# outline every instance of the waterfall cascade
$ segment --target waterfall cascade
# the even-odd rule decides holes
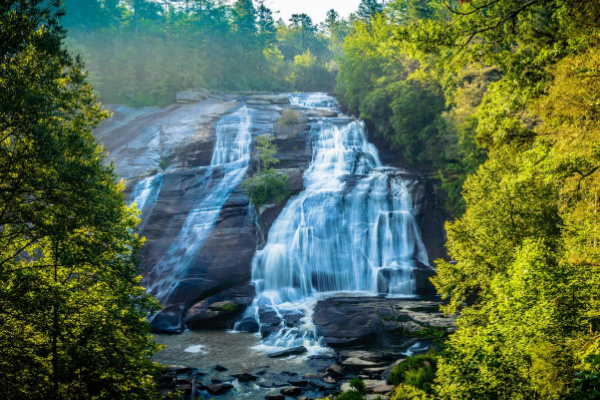
[[[312,323],[312,311],[319,298],[341,292],[370,295],[405,296],[415,295],[415,281],[411,273],[418,262],[427,265],[428,261],[415,216],[411,187],[412,181],[405,179],[401,170],[382,167],[377,150],[367,139],[364,124],[347,117],[335,118],[319,118],[311,127],[313,151],[312,161],[304,176],[305,190],[290,200],[270,230],[266,246],[257,252],[253,260],[252,277],[257,293],[253,306],[245,313],[245,318],[255,318],[259,323],[264,312],[276,313],[282,321],[279,330],[265,339],[264,344],[269,347],[292,347],[302,345],[314,351],[321,347]],[[291,95],[291,104],[304,108],[338,109],[334,98],[324,94]],[[295,316],[297,323],[290,325],[288,315]]]
[[[176,240],[169,247],[160,261],[153,266],[153,275],[161,277],[168,276],[168,279],[155,279],[148,289],[158,299],[165,302],[176,288],[180,279],[184,278],[194,259],[218,218],[222,208],[234,189],[241,183],[249,165],[251,148],[252,110],[244,106],[235,112],[222,118],[216,126],[216,141],[210,166],[196,168],[200,178],[196,185],[199,189],[192,208],[188,214]],[[151,211],[158,198],[165,172],[140,181],[134,189],[132,197],[144,214]]]

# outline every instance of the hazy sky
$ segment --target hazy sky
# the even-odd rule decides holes
[[[282,18],[287,23],[291,15],[295,13],[306,13],[312,18],[314,23],[324,22],[327,11],[333,8],[343,17],[347,17],[352,12],[357,10],[360,0],[267,0],[268,5],[274,12],[281,11],[273,15],[275,20]]]

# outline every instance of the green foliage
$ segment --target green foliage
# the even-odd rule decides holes
[[[409,358],[403,361],[398,365],[393,368],[388,379],[392,384],[397,385],[404,384],[409,385],[424,391],[430,394],[437,367],[438,356],[434,355],[417,355]]]
[[[361,394],[366,394],[366,387],[364,382],[360,377],[356,377],[352,379],[351,379],[349,383],[352,389],[356,391]]]
[[[287,181],[288,177],[275,171],[272,167],[280,161],[273,156],[277,153],[277,148],[272,137],[268,135],[263,135],[257,139],[256,149],[258,156],[257,174],[251,178],[247,179],[243,182],[242,186],[250,200],[258,211],[262,205],[270,203],[278,204],[282,202],[288,195]]]
[[[286,125],[295,125],[299,123],[299,118],[297,112],[292,109],[288,108],[283,111],[281,118],[278,121],[279,124]]]
[[[317,62],[317,58],[308,49],[305,53],[295,56],[290,80],[293,86],[297,90],[306,92],[323,91],[328,92],[333,91],[334,83],[333,74],[325,67]]]
[[[307,15],[295,15],[288,26],[281,21],[275,24],[272,12],[265,1],[238,0],[229,3],[218,0],[187,1],[184,7],[173,0],[152,1],[148,0],[65,0],[66,13],[65,22],[69,35],[67,45],[71,51],[76,51],[85,57],[90,73],[89,78],[105,103],[124,103],[136,106],[166,105],[173,102],[178,91],[200,88],[219,91],[278,91],[301,90],[331,91],[334,79],[325,66],[333,60],[333,51],[328,48],[331,39],[318,30]],[[294,65],[294,58],[308,51],[317,58],[307,70]],[[345,21],[337,21],[335,42],[338,46],[343,37]],[[291,78],[293,73],[301,77],[295,87],[296,79]]]
[[[349,390],[344,392],[335,398],[335,400],[364,400],[364,396],[359,392],[355,390]]]
[[[0,383],[3,399],[49,398],[54,399],[153,399],[157,393],[154,377],[160,369],[149,359],[158,348],[151,336],[146,316],[158,309],[157,303],[142,288],[136,270],[136,253],[144,242],[135,232],[139,219],[137,210],[124,204],[123,184],[115,184],[116,177],[111,168],[104,165],[104,152],[95,142],[91,130],[106,116],[88,84],[80,61],[71,57],[62,47],[63,31],[59,24],[58,2],[32,0],[3,3],[0,7],[0,30],[2,38],[0,57],[0,277]]]
[[[400,384],[396,389],[391,398],[391,400],[431,400],[434,398],[425,392],[413,386],[406,384]]]

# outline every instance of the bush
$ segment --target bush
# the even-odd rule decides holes
[[[355,390],[361,394],[365,394],[366,392],[366,387],[364,382],[361,378],[357,377],[354,377],[350,382],[350,386]]]
[[[434,380],[437,367],[437,357],[434,355],[419,355],[417,356],[411,357],[392,369],[389,379],[392,384],[396,385],[405,384],[422,390],[429,394]]]
[[[391,399],[392,400],[432,400],[432,398],[424,391],[415,387],[411,386],[407,384],[403,384],[398,386]]]
[[[283,112],[281,117],[278,122],[279,124],[284,125],[295,125],[299,123],[299,118],[297,112],[289,108],[288,108],[283,111]]]
[[[250,200],[257,210],[263,205],[270,203],[279,204],[288,196],[287,181],[288,177],[285,175],[278,175],[275,171],[270,171],[265,173],[257,175],[245,181],[242,186]]]

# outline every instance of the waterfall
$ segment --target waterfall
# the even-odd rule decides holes
[[[289,347],[303,345],[314,348],[321,346],[312,326],[312,311],[318,298],[338,292],[353,292],[367,295],[410,296],[415,294],[415,281],[411,273],[417,261],[427,265],[428,261],[415,216],[410,187],[413,182],[406,180],[400,170],[382,167],[376,147],[367,140],[364,124],[348,117],[335,118],[320,118],[311,127],[313,150],[312,162],[304,175],[305,190],[290,200],[270,230],[266,246],[257,252],[253,260],[252,277],[257,293],[253,307],[247,311],[246,318],[252,315],[260,322],[261,314],[267,311],[276,313],[282,320],[280,329],[263,342],[271,347]],[[334,99],[326,94],[291,95],[292,104],[305,108],[338,108]],[[291,328],[284,321],[286,314],[301,315],[301,324]]]
[[[197,168],[199,178],[195,188],[198,192],[192,208],[189,212],[175,240],[169,247],[163,256],[153,267],[152,274],[161,279],[155,279],[148,289],[155,297],[168,304],[168,299],[178,286],[180,280],[184,279],[192,266],[193,261],[215,224],[225,203],[233,191],[242,181],[250,162],[252,120],[251,111],[245,106],[237,111],[222,118],[216,126],[216,140],[210,166]],[[160,174],[155,177],[141,181],[134,190],[134,198],[141,210],[150,206],[149,202],[156,202],[164,174]]]

